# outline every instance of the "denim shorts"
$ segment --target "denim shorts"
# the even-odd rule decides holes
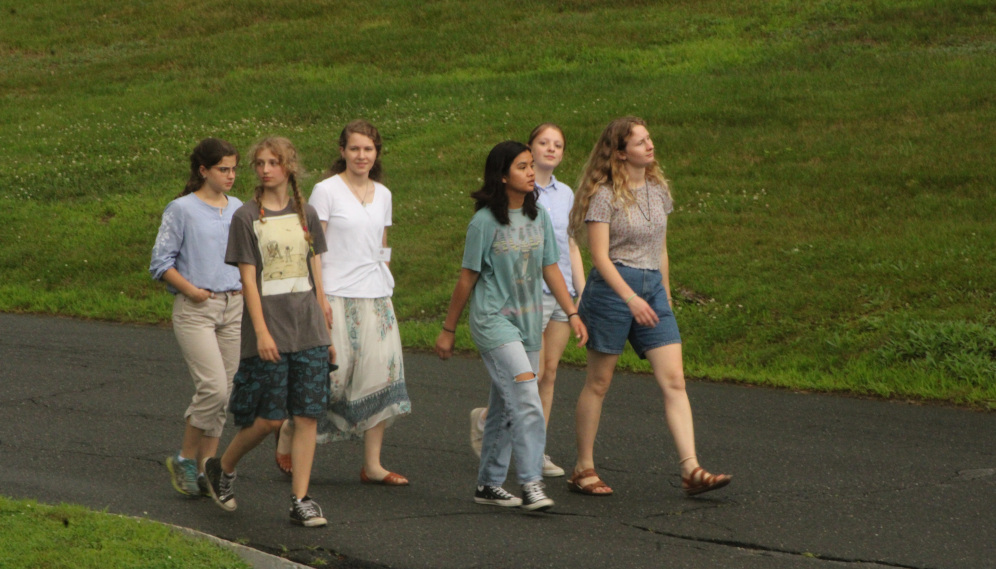
[[[284,420],[289,415],[299,417],[319,418],[326,413],[330,393],[328,351],[327,347],[322,346],[293,353],[280,353],[281,359],[277,362],[264,361],[258,355],[242,359],[234,379],[229,408],[238,427],[251,426],[257,417],[269,420]]]
[[[582,295],[579,314],[588,329],[589,339],[587,345],[588,349],[608,354],[621,354],[628,339],[639,357],[645,359],[645,353],[654,348],[682,342],[676,320],[667,300],[667,294],[662,282],[660,270],[638,269],[615,263],[615,268],[632,290],[653,308],[659,319],[658,325],[651,327],[639,326],[625,301],[610,287],[596,269],[592,269]]]

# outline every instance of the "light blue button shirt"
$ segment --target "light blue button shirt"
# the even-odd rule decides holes
[[[551,176],[551,181],[547,186],[543,187],[536,185],[538,196],[538,204],[546,209],[552,221],[552,225],[560,253],[558,265],[563,275],[569,292],[573,298],[577,296],[573,282],[567,231],[569,223],[569,215],[574,203],[574,194],[570,187],[556,180],[555,176]],[[551,294],[550,289],[544,281],[543,288],[544,293]]]
[[[232,218],[235,212],[243,203],[236,198],[228,195],[228,204],[222,211],[206,203],[192,193],[170,202],[165,209],[154,247],[149,271],[154,279],[159,280],[168,269],[174,268],[195,287],[215,292],[242,290],[238,267],[226,265],[224,261]],[[178,291],[167,283],[167,290],[175,295]]]

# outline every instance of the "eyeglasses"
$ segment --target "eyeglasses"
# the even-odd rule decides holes
[[[223,175],[227,176],[229,173],[236,174],[237,172],[237,167],[225,167],[215,166],[213,168]]]

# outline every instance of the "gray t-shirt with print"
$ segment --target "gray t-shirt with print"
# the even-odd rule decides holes
[[[462,266],[480,274],[472,294],[469,320],[472,337],[482,354],[511,342],[521,341],[526,351],[538,351],[541,345],[542,331],[542,267],[558,263],[559,252],[550,218],[544,207],[539,207],[536,219],[532,220],[519,209],[509,211],[510,225],[500,225],[489,208],[483,208],[474,215],[468,227]]]
[[[609,257],[612,262],[639,269],[659,270],[661,256],[667,229],[667,217],[673,210],[673,202],[666,188],[648,181],[644,187],[633,190],[635,202],[627,207],[616,201],[611,187],[603,186],[591,197],[585,222],[603,222],[609,224]]]
[[[263,221],[260,220],[260,206],[254,201],[249,201],[234,213],[230,229],[225,261],[228,265],[249,264],[256,266],[256,283],[260,296],[265,324],[280,353],[291,353],[332,344],[326,322],[317,300],[311,264],[312,253],[291,199],[287,207],[280,211],[267,211]],[[243,311],[241,330],[241,359],[258,356],[257,340],[249,309]],[[315,209],[305,203],[305,215],[310,233],[313,237],[314,254],[319,255],[327,251],[326,240]]]

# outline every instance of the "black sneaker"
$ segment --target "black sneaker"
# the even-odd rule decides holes
[[[211,497],[209,486],[205,475],[202,473],[198,475],[196,480],[199,492],[199,496],[204,497]]]
[[[237,508],[237,504],[234,495],[233,485],[236,477],[236,473],[228,474],[224,473],[220,464],[220,459],[216,458],[208,458],[205,463],[205,476],[207,479],[209,491],[213,501],[226,511],[233,511]]]
[[[505,507],[516,507],[522,505],[522,500],[512,495],[500,486],[477,486],[474,501],[479,504],[495,505]]]
[[[522,485],[523,498],[522,499],[521,508],[530,511],[544,511],[549,509],[554,505],[554,501],[548,497],[543,490],[544,485],[540,480]]]
[[[321,508],[308,496],[300,500],[292,495],[292,506],[290,509],[290,519],[292,523],[306,527],[319,527],[327,525],[327,521],[323,516]]]

